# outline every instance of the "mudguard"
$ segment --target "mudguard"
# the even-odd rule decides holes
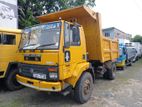
[[[76,84],[79,79],[83,73],[84,72],[90,68],[90,63],[88,62],[84,62],[82,63],[81,63],[76,66],[74,71],[71,77],[65,80],[67,81],[65,82],[69,82],[67,83],[71,84],[74,88]]]

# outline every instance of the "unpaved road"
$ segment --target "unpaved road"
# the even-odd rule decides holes
[[[142,107],[142,60],[141,60],[137,62],[131,67],[129,67],[124,71],[118,71],[117,73],[117,77],[116,79],[112,81],[101,80],[96,80],[96,81],[93,93],[91,99],[86,103],[82,105],[77,104],[72,100],[70,96],[67,96],[65,97],[59,94],[49,94],[45,92],[40,92],[29,88],[25,88],[21,90],[12,92],[4,91],[4,88],[3,88],[0,83],[0,107],[80,107],[78,106],[85,107]]]

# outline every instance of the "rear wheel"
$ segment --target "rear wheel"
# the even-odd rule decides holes
[[[92,76],[89,72],[85,72],[81,77],[76,86],[74,90],[74,98],[77,102],[82,104],[86,102],[90,99],[93,89],[93,80]]]
[[[18,69],[11,69],[9,74],[8,75],[5,79],[5,83],[8,90],[12,91],[17,90],[23,88],[23,86],[17,82],[16,77],[16,76]]]
[[[104,73],[103,77],[106,79],[110,80],[114,80],[116,76],[116,66],[117,65],[113,64],[112,63],[111,68],[105,68],[108,70]]]

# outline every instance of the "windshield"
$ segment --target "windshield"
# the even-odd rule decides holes
[[[61,22],[53,22],[55,23],[50,23],[39,25],[29,28],[24,29],[23,33],[22,34],[22,39],[20,45],[20,49],[58,49],[59,47],[60,30],[61,26]]]

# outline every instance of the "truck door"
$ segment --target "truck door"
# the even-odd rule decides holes
[[[68,76],[71,75],[71,74],[74,70],[77,64],[80,63],[85,60],[83,57],[86,51],[86,49],[85,51],[81,42],[81,36],[80,36],[81,34],[79,26],[75,25],[76,26],[72,25],[71,25],[65,22],[64,29],[65,30],[64,33],[64,63],[66,64],[64,64],[67,71]]]
[[[1,67],[0,71],[6,71],[7,67],[9,63],[10,62],[14,60],[15,60],[16,54],[16,52],[18,48],[18,44],[16,44],[17,39],[16,38],[16,34],[3,32],[2,34],[1,32],[0,41],[1,41],[0,44],[0,51],[1,49],[0,54],[0,61]]]

